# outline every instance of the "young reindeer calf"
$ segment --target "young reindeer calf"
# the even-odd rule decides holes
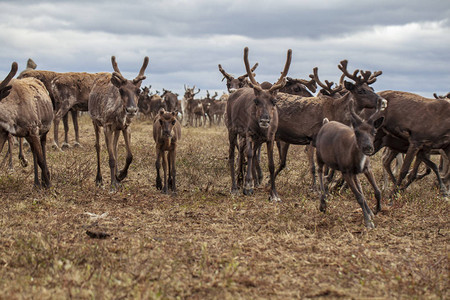
[[[157,156],[155,165],[157,174],[156,181],[156,185],[157,189],[162,189],[162,193],[167,193],[169,187],[176,194],[176,174],[175,161],[177,141],[181,138],[181,126],[176,117],[178,112],[167,112],[163,109],[161,109],[156,117],[155,116],[153,127],[153,135],[156,145],[156,154]],[[161,176],[160,178],[161,156],[163,160],[164,181],[164,185],[162,185]],[[167,168],[169,172],[168,179],[167,176]],[[168,152],[167,156],[164,152]]]
[[[354,112],[352,102],[350,102],[350,117],[353,128],[336,121],[329,122],[326,117],[323,122],[324,123],[317,136],[316,143],[316,152],[321,193],[320,211],[326,212],[326,197],[328,192],[323,183],[323,168],[325,164],[329,167],[336,170],[341,171],[345,180],[350,187],[362,209],[366,228],[375,228],[372,219],[374,215],[367,204],[359,181],[356,174],[364,173],[373,188],[377,202],[375,213],[381,211],[381,192],[377,186],[372,172],[370,166],[368,156],[374,152],[373,142],[376,133],[376,129],[380,127],[384,120],[378,113],[379,109],[366,121],[363,120]]]

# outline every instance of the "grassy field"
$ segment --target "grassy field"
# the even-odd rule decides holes
[[[309,189],[310,180],[304,147],[293,146],[288,158],[288,168],[281,173],[276,183],[282,203],[270,203],[265,188],[259,188],[253,196],[231,196],[227,156],[228,146],[226,129],[222,127],[204,128],[183,128],[177,156],[178,192],[177,196],[161,194],[155,187],[155,154],[150,120],[135,120],[132,126],[133,163],[120,191],[110,194],[108,159],[104,145],[102,163],[105,185],[102,189],[95,186],[96,160],[93,129],[89,118],[86,114],[80,121],[83,147],[61,152],[50,149],[53,132],[49,134],[48,162],[52,178],[52,188],[47,191],[33,189],[33,166],[22,168],[18,162],[15,149],[14,172],[8,172],[4,166],[0,172],[1,209],[0,214],[0,299],[123,298],[168,299],[280,299],[305,298],[450,299],[449,271],[450,209],[449,201],[442,198],[434,186],[434,175],[414,184],[389,207],[385,205],[374,220],[376,229],[365,230],[361,210],[351,192],[346,190],[332,196],[325,214],[318,210],[319,196]],[[368,182],[361,176],[363,187],[370,206],[374,207],[375,201]],[[375,174],[381,185],[380,153],[371,159]],[[92,238],[85,232],[101,232],[110,235],[104,239]],[[121,137],[119,167],[124,164],[124,149]],[[26,153],[28,159],[32,165],[31,153]],[[264,173],[269,174],[264,160]]]

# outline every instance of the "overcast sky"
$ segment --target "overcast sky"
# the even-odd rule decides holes
[[[255,76],[258,81],[276,81],[284,65],[287,49],[293,49],[293,58],[288,77],[306,78],[317,65],[321,80],[338,81],[340,74],[337,65],[343,59],[349,59],[349,69],[382,70],[382,74],[374,85],[376,91],[389,89],[415,92],[430,98],[433,93],[444,94],[450,91],[450,0],[379,0],[375,1],[337,0],[320,1],[290,0],[267,1],[261,0],[206,0],[94,1],[0,1],[0,77],[5,78],[13,61],[19,62],[19,71],[25,68],[27,59],[32,57],[40,69],[61,72],[112,72],[111,55],[115,55],[122,74],[130,80],[137,75],[145,55],[151,58],[143,85],[152,85],[152,90],[170,89],[183,95],[183,84],[201,88],[200,96],[204,96],[207,90],[221,92],[227,90],[217,66],[219,62],[227,72],[237,76],[244,74],[243,49],[248,45],[250,63],[260,62]]]

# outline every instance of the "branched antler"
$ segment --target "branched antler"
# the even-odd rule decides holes
[[[342,90],[343,86],[341,85],[340,85],[333,89],[332,87],[334,84],[334,82],[330,82],[327,80],[325,80],[325,84],[320,81],[318,75],[318,67],[314,67],[316,68],[313,68],[313,76],[311,73],[310,78],[311,78],[321,87],[325,90],[332,95]]]

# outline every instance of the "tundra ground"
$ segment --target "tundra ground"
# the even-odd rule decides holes
[[[178,195],[163,195],[155,187],[155,154],[150,120],[134,120],[132,127],[132,146],[134,158],[127,178],[118,192],[110,194],[108,159],[104,143],[102,149],[103,189],[95,186],[96,159],[93,128],[88,115],[80,119],[82,148],[75,148],[62,152],[50,149],[52,132],[48,134],[48,162],[52,178],[52,187],[47,191],[33,188],[32,154],[25,153],[31,165],[22,169],[14,152],[14,172],[8,172],[4,166],[0,172],[1,209],[0,214],[0,299],[46,298],[69,298],[220,299],[359,298],[405,298],[450,299],[449,273],[450,207],[448,200],[443,199],[434,185],[435,176],[429,176],[414,184],[389,207],[383,202],[383,210],[374,219],[376,228],[370,231],[364,228],[361,209],[350,191],[344,190],[331,196],[326,214],[318,210],[319,196],[309,189],[310,179],[304,147],[292,146],[288,158],[288,166],[277,179],[278,192],[283,201],[271,204],[263,187],[257,189],[253,196],[231,196],[228,166],[228,145],[226,129],[222,127],[202,128],[183,128],[177,156]],[[375,202],[369,183],[361,176],[363,187],[370,206],[374,208]],[[381,186],[380,153],[371,159],[375,174]],[[122,137],[119,152],[119,169],[125,161]],[[263,150],[264,175],[268,173]]]

